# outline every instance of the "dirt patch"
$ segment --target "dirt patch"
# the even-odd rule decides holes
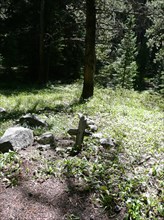
[[[42,220],[40,219],[50,220],[69,219],[68,217],[72,214],[80,219],[88,220],[91,219],[102,219],[104,220],[109,219],[98,209],[93,206],[90,199],[90,195],[85,194],[81,194],[74,192],[69,192],[68,187],[66,183],[53,178],[49,179],[42,183],[34,180],[30,180],[22,183],[18,186],[13,188],[6,188],[0,185],[0,212],[1,220],[28,220],[33,219]]]
[[[46,178],[39,177],[36,175],[38,171],[43,165],[43,161],[50,158],[54,160],[59,158],[59,154],[52,148],[48,146],[43,146],[35,144],[33,146],[20,151],[19,153],[21,157],[22,161],[21,168],[21,172],[18,178],[18,185],[13,187],[4,183],[2,179],[0,181],[0,220],[63,220],[67,219],[94,220],[107,220],[110,218],[103,211],[101,208],[93,204],[92,200],[93,194],[90,192],[83,191],[79,191],[74,187],[73,182],[66,179],[59,179],[54,177]],[[60,141],[59,139],[58,143],[61,148],[67,146],[71,145],[71,141],[67,140]]]

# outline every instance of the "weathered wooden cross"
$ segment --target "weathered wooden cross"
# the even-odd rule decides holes
[[[92,120],[91,120],[85,116],[81,114],[79,114],[79,118],[80,118],[79,122],[78,127],[77,129],[69,129],[68,133],[71,135],[76,135],[76,139],[74,147],[72,149],[72,155],[76,155],[77,154],[81,151],[82,147],[82,143],[83,143],[84,136],[88,136],[93,134],[91,133],[97,131],[97,127]]]
[[[79,115],[80,119],[79,121],[78,128],[76,129],[71,129],[67,132],[71,135],[76,135],[76,137],[75,146],[80,147],[81,147],[81,146],[83,142],[84,136],[87,135],[87,132],[85,131],[87,127],[87,120],[86,116],[82,115]]]

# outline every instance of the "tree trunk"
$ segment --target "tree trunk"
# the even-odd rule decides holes
[[[136,12],[136,22],[137,28],[136,30],[137,38],[138,52],[136,60],[138,68],[138,75],[136,80],[136,84],[139,90],[143,90],[145,87],[145,81],[144,79],[146,75],[147,71],[148,61],[149,53],[147,45],[147,39],[145,35],[146,33],[146,29],[148,28],[149,24],[148,17],[147,13],[148,13],[146,4],[147,2],[147,0],[135,0],[137,1],[133,1],[132,7],[133,5],[134,12]]]
[[[45,82],[46,79],[45,78],[44,59],[44,12],[45,4],[45,0],[39,0],[41,1],[40,4],[40,35],[39,50],[39,68],[38,81],[41,83]]]
[[[86,30],[85,49],[85,61],[84,74],[84,78],[83,89],[81,97],[83,99],[88,99],[88,98],[93,96],[94,88],[94,82],[95,64],[95,41],[96,23],[96,17],[95,0],[86,0]]]

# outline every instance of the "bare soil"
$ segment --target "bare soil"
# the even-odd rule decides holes
[[[49,147],[42,146],[35,143],[34,145],[23,150],[19,151],[22,160],[21,169],[21,173],[19,174],[18,183],[15,187],[11,186],[5,183],[3,179],[0,179],[0,220],[67,220],[72,219],[89,220],[106,220],[110,219],[117,220],[122,220],[124,215],[125,209],[117,215],[109,217],[101,208],[93,202],[93,192],[83,191],[78,189],[72,180],[68,179],[58,178],[52,176],[45,178],[41,175],[39,176],[37,171],[43,166],[42,162],[48,158],[54,160],[60,157],[59,156],[56,151]],[[71,140],[66,140],[58,140],[58,146],[63,147],[71,145]]]

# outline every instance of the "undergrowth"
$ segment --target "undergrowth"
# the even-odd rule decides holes
[[[12,151],[10,151],[10,152],[2,154],[0,154],[0,177],[4,183],[5,182],[8,186],[16,186],[18,183],[19,179],[19,175],[21,171],[21,162],[20,158],[18,154]]]
[[[93,202],[100,205],[108,212],[110,216],[115,216],[124,208],[126,208],[126,214],[125,219],[144,220],[148,219],[159,220],[164,218],[164,146],[163,134],[164,126],[163,119],[164,102],[161,96],[152,92],[147,91],[140,93],[132,90],[118,89],[115,90],[96,87],[94,97],[82,104],[78,101],[81,91],[81,86],[77,83],[70,85],[49,85],[45,88],[41,90],[21,91],[1,91],[0,98],[0,106],[6,109],[7,113],[0,117],[0,135],[22,115],[26,113],[33,113],[46,120],[49,124],[49,130],[53,132],[56,136],[67,136],[67,130],[70,128],[76,128],[78,123],[78,113],[82,113],[87,115],[92,118],[98,127],[98,131],[105,138],[111,137],[115,139],[117,143],[116,147],[106,148],[101,146],[98,139],[89,137],[85,137],[82,151],[77,156],[71,157],[68,152],[65,148],[65,156],[56,161],[47,160],[42,170],[46,175],[50,175],[61,176],[65,178],[73,178],[80,189],[94,192]],[[34,131],[37,134],[43,133],[42,129],[39,128]],[[4,161],[2,154],[0,160]]]

